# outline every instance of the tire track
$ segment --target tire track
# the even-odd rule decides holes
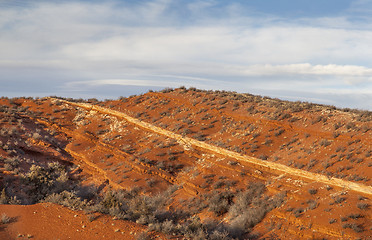
[[[330,178],[323,175],[289,167],[278,163],[265,161],[252,157],[244,155],[228,150],[203,142],[188,137],[184,137],[180,135],[153,125],[149,123],[141,121],[126,114],[125,113],[86,103],[78,103],[66,101],[67,100],[54,99],[54,100],[63,102],[70,105],[80,107],[90,111],[91,110],[125,119],[125,120],[142,128],[177,140],[181,144],[187,146],[192,146],[228,157],[233,158],[239,161],[250,163],[260,170],[271,172],[278,174],[288,174],[296,177],[326,184],[361,193],[368,195],[372,195],[372,187],[357,183],[335,178]]]

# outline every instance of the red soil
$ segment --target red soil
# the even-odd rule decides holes
[[[1,226],[0,239],[4,240],[19,239],[98,239],[136,239],[137,235],[145,231],[145,227],[141,225],[132,222],[120,220],[113,220],[111,216],[97,215],[93,221],[90,221],[87,215],[82,211],[73,211],[59,205],[48,203],[29,205],[0,205],[0,213],[5,214],[11,218],[10,222]],[[157,235],[161,240],[166,238]]]
[[[12,101],[0,98],[0,105],[8,106],[28,107],[27,111],[18,111],[14,121],[7,121],[13,116],[2,112],[4,121],[0,125],[3,129],[9,129],[13,126],[17,127],[19,135],[11,137],[5,134],[0,136],[1,141],[14,149],[22,149],[29,160],[19,169],[26,172],[33,161],[44,162],[57,161],[75,168],[71,177],[82,179],[82,185],[95,184],[103,192],[110,188],[117,189],[132,189],[140,186],[145,194],[153,195],[162,192],[173,184],[183,185],[177,192],[169,209],[187,209],[188,207],[179,202],[183,199],[200,198],[216,189],[216,182],[225,182],[221,189],[237,190],[244,189],[250,182],[262,182],[266,184],[268,198],[285,191],[287,195],[284,204],[268,213],[262,221],[254,227],[253,232],[263,239],[313,239],[317,238],[338,239],[367,239],[371,236],[372,218],[370,208],[359,208],[360,204],[371,207],[372,125],[370,113],[353,111],[349,112],[334,109],[328,106],[318,106],[302,103],[291,103],[264,98],[231,93],[215,93],[178,89],[174,91],[159,93],[151,93],[122,100],[99,102],[96,107],[52,99],[19,99]],[[9,216],[22,216],[4,228],[0,233],[12,237],[21,234],[31,234],[37,239],[49,239],[53,236],[72,236],[78,239],[94,238],[97,233],[115,239],[131,239],[130,231],[143,231],[144,226],[124,221],[115,221],[106,215],[88,223],[86,215],[52,204],[38,204],[30,206],[1,205],[0,214],[4,212]],[[36,221],[35,211],[40,213],[44,222],[33,226],[45,226],[44,231],[33,228],[23,228]],[[226,222],[224,217],[218,217],[205,210],[197,215],[202,219],[214,218]],[[5,163],[1,163],[1,182],[5,175],[14,176],[13,172],[5,171]],[[55,216],[63,216],[72,228],[65,228]],[[15,153],[0,147],[0,156],[9,157]],[[361,227],[362,231],[344,227],[346,223]],[[121,225],[117,228],[105,225],[104,221]],[[68,229],[82,229],[73,235]],[[33,133],[39,133],[42,137],[35,137]],[[87,228],[81,228],[82,220]],[[53,226],[57,231],[48,231]],[[17,126],[17,119],[23,120]],[[361,217],[351,217],[358,213]]]

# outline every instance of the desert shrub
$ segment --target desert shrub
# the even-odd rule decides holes
[[[39,133],[35,132],[34,134],[33,132],[32,138],[36,140],[38,140],[42,139],[42,137]]]
[[[358,200],[362,200],[360,201],[368,199],[367,197],[359,195],[358,198]]]
[[[315,124],[321,121],[326,122],[327,120],[328,119],[322,116],[319,116],[315,118],[312,122],[312,124]]]
[[[43,167],[35,165],[32,165],[27,173],[22,176],[24,183],[28,185],[26,190],[28,194],[34,200],[32,201],[37,202],[45,198],[49,194],[62,192],[64,190],[69,189],[68,185],[68,178],[67,173],[64,166],[57,163],[50,163],[47,167]]]
[[[7,171],[12,171],[14,169],[13,166],[7,163],[4,164],[4,169]]]
[[[273,159],[274,162],[278,161],[280,158],[277,156],[276,155]]]
[[[295,121],[301,120],[299,119],[301,118],[293,117],[287,121],[292,122],[297,122]]]
[[[99,211],[107,214],[108,213],[121,219],[128,219],[133,221],[137,221],[141,224],[147,224],[151,223],[156,222],[157,214],[161,211],[163,211],[166,204],[170,200],[170,196],[176,189],[174,186],[169,189],[161,194],[155,196],[149,197],[151,196],[138,195],[137,190],[127,191],[108,191],[105,195],[103,199],[96,204],[93,208],[97,211]]]
[[[230,181],[226,181],[226,187],[228,188],[232,188],[230,187],[237,186],[235,185],[239,182],[236,180],[228,180]]]
[[[164,170],[166,169],[166,165],[164,161],[158,161],[156,165],[157,168]]]
[[[312,200],[308,200],[307,202],[309,206],[308,205],[308,209],[314,210],[314,209],[318,207],[318,203],[316,201]]]
[[[146,184],[150,187],[156,186],[155,185],[158,181],[155,179],[148,179],[147,181],[146,179]]]
[[[54,193],[50,195],[49,195],[42,200],[42,202],[50,202],[61,205],[65,206],[74,210],[83,210],[88,204],[86,200],[83,200],[79,197],[73,192],[64,191],[60,193]]]
[[[330,145],[332,143],[326,139],[322,139],[319,144],[320,144],[320,146],[326,147]]]
[[[211,195],[212,196],[208,196],[207,201],[209,206],[209,210],[218,216],[220,216],[224,214],[228,211],[233,199],[234,195],[232,192],[226,191],[213,191]]]
[[[264,186],[262,185],[258,185],[252,186],[251,184],[251,187],[246,191],[239,193],[236,197],[234,205],[230,208],[229,214],[230,218],[235,218],[241,214],[245,209],[249,208],[253,200],[253,199],[258,198],[260,197],[264,190]]]
[[[260,137],[260,133],[256,133],[252,134],[252,136],[253,140],[254,139],[258,137],[259,135]]]
[[[217,183],[216,181],[214,185],[213,183],[213,188],[216,189],[222,188],[222,187],[226,185],[226,182],[223,180],[218,180]]]
[[[263,160],[267,160],[268,158],[268,156],[263,154],[259,156],[259,159]]]
[[[295,217],[297,218],[301,216],[302,216],[302,214],[305,210],[302,208],[295,208],[293,211]]]
[[[188,128],[186,128],[182,130],[182,134],[183,136],[193,133],[193,131]]]
[[[169,156],[168,159],[169,161],[173,161],[177,159],[177,156],[176,156],[172,155],[174,156]]]
[[[329,223],[332,224],[336,222],[337,222],[337,220],[333,218],[331,219],[329,219]]]
[[[369,204],[367,203],[359,203],[358,202],[357,207],[362,210],[366,210],[369,209]]]
[[[240,239],[245,233],[249,232],[250,227],[251,228],[261,221],[270,210],[281,205],[284,199],[284,194],[279,194],[271,199],[262,199],[262,195],[265,190],[265,186],[260,183],[253,183],[248,187],[247,191],[242,192],[237,195],[234,203],[230,208],[228,214],[231,224],[228,228],[229,234],[233,237]]]
[[[334,164],[331,163],[327,160],[323,162],[322,165],[324,168],[325,169],[326,169],[332,166]]]
[[[196,134],[192,137],[200,141],[204,141],[208,138],[205,137],[208,135],[199,133]]]
[[[336,137],[340,136],[340,133],[336,132],[334,132],[333,135],[334,138],[338,138]]]
[[[257,151],[259,147],[258,145],[254,144],[251,145],[251,150],[250,150],[252,153]]]
[[[292,117],[292,115],[288,113],[286,113],[282,115],[279,120],[282,120]]]
[[[13,170],[13,169],[18,167],[21,161],[20,158],[16,157],[13,157],[9,158],[5,158],[4,163],[5,163],[4,166],[6,168],[5,164],[7,164],[9,169],[12,170]]]
[[[229,236],[229,232],[228,234],[227,230],[223,231],[214,230],[209,236],[209,239],[214,240],[225,240],[232,239]]]
[[[96,131],[96,135],[102,135],[110,131],[107,129],[101,129]]]
[[[302,169],[305,165],[303,163],[299,162],[294,162],[294,166],[295,168]]]
[[[133,154],[135,150],[131,145],[127,144],[126,144],[122,146],[121,145],[121,150],[129,154]]]
[[[166,88],[162,90],[159,92],[166,93],[172,92],[175,90],[172,88]]]
[[[346,198],[338,196],[334,198],[334,203],[341,203],[346,200]]]
[[[359,233],[364,231],[363,227],[362,226],[355,223],[346,223],[341,226],[346,229],[347,228],[353,229],[355,232]]]
[[[286,144],[288,145],[292,144],[298,141],[300,139],[298,138],[293,138]]]
[[[317,189],[309,189],[308,192],[312,195],[316,194],[318,191]]]
[[[204,179],[213,178],[217,175],[214,174],[207,174],[202,176]]]
[[[349,129],[347,130],[355,128],[355,123],[350,122],[346,124],[346,128]]]
[[[2,224],[6,224],[10,222],[11,220],[11,218],[4,213],[1,215],[1,222]]]
[[[242,212],[242,213],[232,220],[229,231],[234,237],[238,237],[243,235],[262,220],[268,211],[264,206],[260,206],[262,207],[250,208],[249,208]]]
[[[280,129],[274,133],[275,136],[279,136],[286,131],[284,129]]]
[[[358,213],[354,214],[349,214],[348,217],[349,218],[353,219],[364,218],[364,216]]]
[[[265,140],[264,144],[268,146],[273,142],[271,139],[266,139],[268,140]]]
[[[8,198],[6,193],[5,188],[3,188],[0,195],[0,204],[7,204],[8,202]]]
[[[344,125],[340,122],[338,122],[334,124],[334,130],[336,130],[343,126]]]
[[[346,150],[341,146],[338,146],[335,151],[338,152],[342,151],[342,152]]]

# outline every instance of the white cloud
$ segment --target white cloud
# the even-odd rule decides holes
[[[80,88],[84,86],[91,86],[96,87],[100,86],[107,85],[138,86],[145,86],[164,87],[162,88],[168,87],[172,87],[174,84],[174,82],[168,81],[155,82],[152,80],[127,79],[126,79],[99,79],[101,80],[80,81],[74,82],[70,82],[66,84],[66,87],[70,88],[71,87],[77,88],[78,87]]]
[[[333,64],[323,65],[312,65],[308,63],[303,63],[301,64],[272,65],[270,64],[249,66],[244,72],[245,74],[250,75],[256,76],[269,75],[275,76],[276,75],[320,75],[345,76],[347,77],[352,76],[359,77],[363,76],[370,82],[372,78],[372,68],[367,68],[362,66],[348,65],[337,65]]]
[[[348,93],[371,93],[372,63],[371,57],[372,53],[372,34],[371,21],[357,27],[345,16],[338,16],[334,18],[304,19],[288,22],[281,19],[243,16],[237,4],[226,6],[227,17],[218,19],[202,13],[214,5],[216,1],[197,1],[187,5],[193,17],[202,19],[203,24],[189,24],[181,19],[173,12],[169,10],[175,2],[167,0],[159,0],[132,4],[115,2],[115,1],[100,3],[78,2],[53,3],[41,1],[24,8],[0,8],[0,82],[6,81],[10,84],[9,79],[24,77],[24,69],[34,69],[29,75],[29,80],[52,76],[54,71],[63,72],[67,83],[64,87],[72,87],[79,83],[106,85],[168,86],[191,85],[207,88],[228,88],[232,90],[253,89],[286,89],[288,82],[296,90],[339,92],[349,88]],[[44,81],[54,81],[49,78]]]

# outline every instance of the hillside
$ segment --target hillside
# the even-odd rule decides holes
[[[50,206],[68,219],[76,211],[78,216],[85,215],[81,222],[71,220],[73,226],[80,229],[82,224],[87,234],[126,239],[166,238],[174,239],[370,239],[372,230],[371,202],[372,152],[372,112],[298,102],[291,102],[246,94],[221,91],[208,91],[182,88],[166,89],[160,92],[151,91],[143,95],[104,101],[67,99],[53,97],[37,99],[28,98],[0,99],[0,189],[2,193],[0,199],[0,214],[4,213],[0,233],[12,239],[19,235],[22,222],[30,218],[21,210],[14,210],[17,204],[28,205],[27,209]],[[26,230],[34,239],[46,239],[37,226]],[[100,218],[121,226],[113,230],[103,226]],[[68,237],[55,232],[62,240]],[[133,235],[133,231],[145,233]]]

